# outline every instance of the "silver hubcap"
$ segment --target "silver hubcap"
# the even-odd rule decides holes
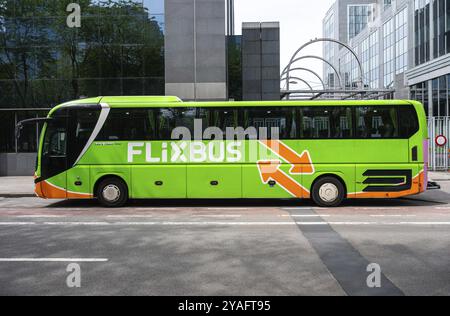
[[[339,192],[338,188],[333,184],[331,183],[326,183],[322,185],[319,190],[319,195],[322,200],[326,202],[332,202],[336,200],[338,198]]]
[[[102,194],[105,200],[106,200],[109,202],[115,202],[118,200],[119,200],[121,193],[119,188],[115,185],[107,185],[103,190]]]

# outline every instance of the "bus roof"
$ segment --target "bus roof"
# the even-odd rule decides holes
[[[180,98],[173,96],[105,96],[100,97],[81,99],[65,103],[53,108],[50,114],[62,107],[66,107],[82,105],[106,103],[112,108],[125,108],[168,107],[234,107],[279,106],[332,106],[343,105],[350,106],[373,105],[383,106],[384,105],[410,105],[416,103],[415,101],[401,100],[306,100],[278,101],[228,101],[194,102],[183,102]]]

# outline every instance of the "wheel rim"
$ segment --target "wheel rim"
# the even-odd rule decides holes
[[[336,185],[335,185],[331,183],[326,183],[322,185],[319,190],[319,196],[323,201],[328,202],[333,202],[338,198],[339,194],[339,190]]]
[[[121,195],[121,193],[119,187],[115,185],[107,185],[103,190],[102,195],[105,200],[111,203],[116,202],[118,201]]]

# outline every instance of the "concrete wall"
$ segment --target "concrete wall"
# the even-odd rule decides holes
[[[278,22],[266,22],[264,23],[243,23],[242,30],[242,50],[243,96],[243,100],[280,100],[280,30]]]
[[[35,171],[35,166],[36,158],[37,154],[33,153],[0,153],[0,176],[32,176]]]
[[[226,80],[227,72],[226,66],[225,7],[225,0],[165,0],[165,63],[166,95],[175,95],[185,100],[227,100]]]

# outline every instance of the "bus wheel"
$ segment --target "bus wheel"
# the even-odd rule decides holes
[[[335,207],[340,205],[344,199],[345,195],[345,189],[342,183],[337,179],[333,177],[325,177],[320,179],[313,185],[312,192],[312,196],[313,200],[318,206],[323,207]]]
[[[98,187],[97,193],[97,197],[101,205],[108,207],[120,207],[125,205],[128,200],[128,189],[125,183],[121,180],[117,178],[109,178],[102,180]]]

